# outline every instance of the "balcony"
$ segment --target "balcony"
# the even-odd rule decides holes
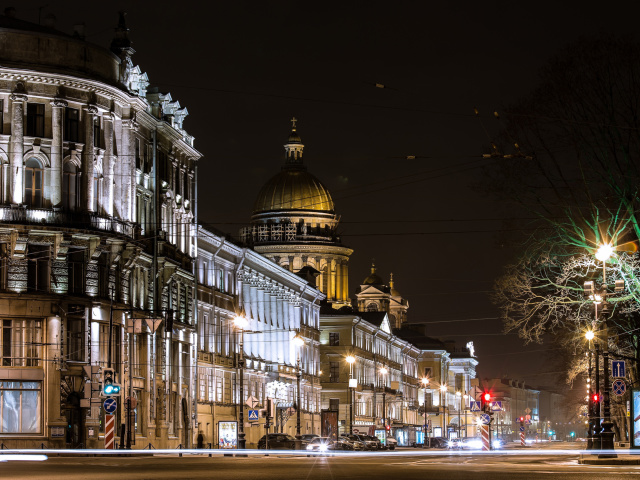
[[[95,230],[111,233],[125,235],[130,237],[134,236],[134,225],[112,217],[101,216],[96,213],[65,211],[57,209],[43,208],[34,208],[26,206],[0,206],[0,223],[19,224],[62,226],[76,229]]]

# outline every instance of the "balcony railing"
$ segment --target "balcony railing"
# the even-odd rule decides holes
[[[66,211],[57,209],[35,208],[24,206],[2,206],[0,209],[0,222],[5,223],[11,223],[41,225],[64,226],[80,229],[89,229],[125,235],[130,237],[134,237],[134,225],[115,218],[101,216],[96,213]]]

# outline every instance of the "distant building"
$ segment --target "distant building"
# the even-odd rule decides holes
[[[244,228],[241,233],[242,240],[256,251],[288,270],[296,272],[306,266],[317,270],[317,284],[321,292],[327,296],[327,300],[337,308],[350,304],[348,285],[348,262],[353,250],[343,245],[338,233],[339,217],[336,213],[333,200],[328,190],[315,176],[308,172],[303,162],[303,146],[294,118],[292,122],[292,130],[285,145],[285,162],[280,172],[272,178],[262,187],[256,199],[250,227]]]

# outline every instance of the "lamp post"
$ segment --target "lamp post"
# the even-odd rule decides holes
[[[296,347],[297,351],[296,370],[297,368],[297,404],[296,413],[297,417],[296,422],[296,450],[301,449],[301,390],[301,375],[300,354],[300,350],[304,345],[304,340],[298,332],[293,338],[293,342]]]
[[[445,438],[448,438],[448,431],[446,419],[446,412],[445,407],[446,397],[447,387],[445,384],[441,384],[443,385],[440,385],[440,392],[441,402],[443,413],[443,428],[446,432],[446,434]]]
[[[461,438],[461,413],[460,411],[462,407],[462,392],[460,391],[456,391],[456,396],[458,399],[458,438]]]
[[[603,355],[604,380],[603,403],[603,416],[601,436],[601,450],[614,451],[614,433],[612,429],[613,424],[610,418],[610,396],[609,373],[609,358],[607,317],[610,312],[610,308],[606,298],[607,293],[606,272],[606,263],[613,253],[613,248],[610,244],[600,245],[595,255],[597,259],[603,262],[603,283],[602,287],[603,317],[604,348]],[[599,458],[610,458],[617,457],[616,453],[599,454]]]
[[[465,394],[463,396],[464,401],[465,405],[464,411],[465,415],[465,429],[464,427],[465,434],[465,438],[469,437],[468,436],[468,432],[467,415],[468,406],[469,402],[468,403],[469,396],[465,390]]]
[[[594,436],[595,430],[593,414],[594,406],[592,390],[592,359],[591,342],[594,338],[595,335],[593,330],[589,330],[585,333],[585,337],[588,341],[589,348],[587,353],[588,359],[588,377],[587,381],[588,385],[588,408],[587,412],[588,434],[587,451],[594,448]]]
[[[244,356],[243,343],[244,331],[248,325],[248,321],[241,313],[234,318],[233,323],[238,331],[239,337],[239,349],[238,358],[239,380],[239,416],[238,421],[239,425],[238,430],[238,449],[246,449],[246,443],[244,429]]]
[[[355,362],[355,358],[352,354],[346,357],[347,362],[350,366],[350,370],[348,387],[349,403],[349,411],[350,411],[349,415],[350,419],[349,424],[349,433],[353,435],[353,399],[352,395],[353,395],[352,389],[353,371],[353,365]]]
[[[386,405],[386,376],[388,372],[387,368],[383,366],[379,370],[383,380],[382,384],[383,394],[383,412],[382,410],[383,417],[383,427],[385,434],[385,439],[386,437],[387,416]]]
[[[429,377],[423,377],[421,381],[423,386],[423,395],[424,393],[423,400],[424,413],[423,442],[423,448],[426,448],[427,438],[427,401],[426,403],[427,395],[427,387],[429,384]]]

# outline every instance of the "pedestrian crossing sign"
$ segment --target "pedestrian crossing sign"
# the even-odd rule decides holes
[[[248,420],[251,421],[259,421],[258,410],[252,409],[254,410],[249,410],[248,415]]]

